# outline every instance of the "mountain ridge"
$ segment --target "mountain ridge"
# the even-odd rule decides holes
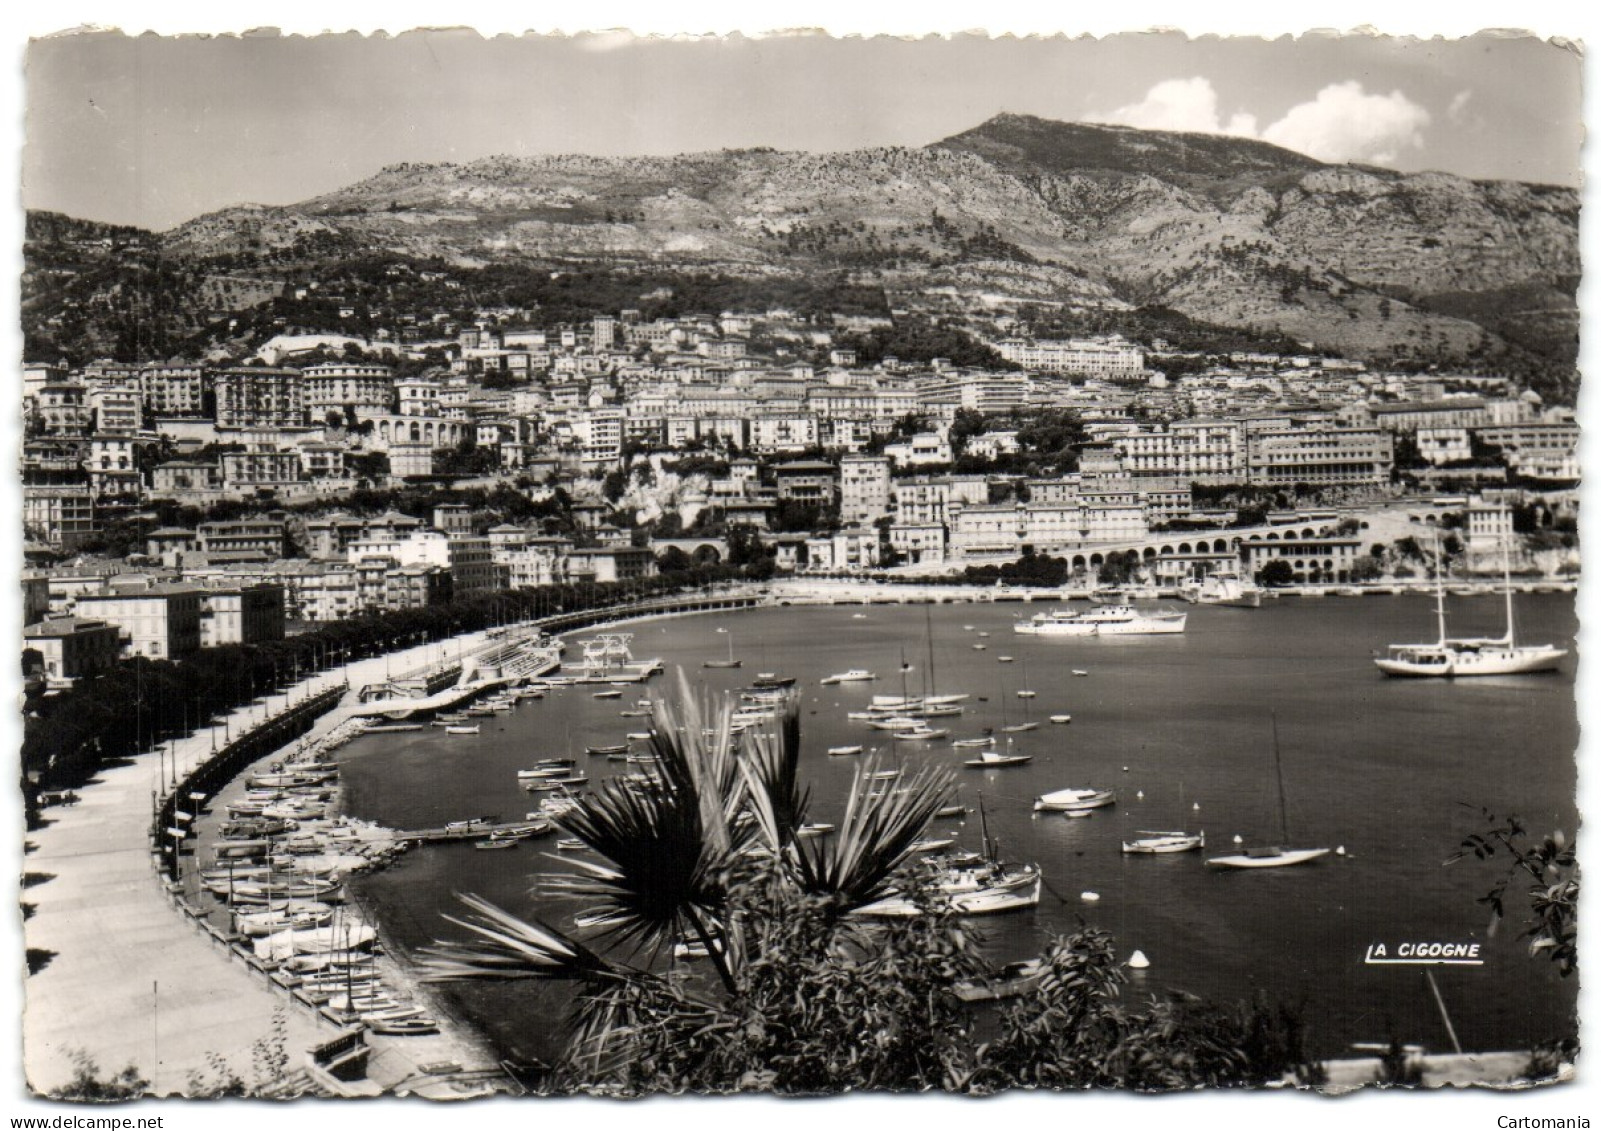
[[[1508,320],[1493,296],[1541,295],[1554,338],[1542,363],[1560,369],[1576,356],[1576,318],[1549,317],[1550,295],[1571,294],[1579,271],[1576,192],[1559,187],[1330,164],[1256,139],[1148,130],[1005,113],[929,145],[814,153],[755,148],[669,156],[492,156],[461,163],[398,163],[360,181],[293,205],[240,207],[207,214],[159,235],[162,254],[183,262],[250,260],[314,264],[363,251],[475,266],[558,261],[675,264],[747,274],[846,270],[873,279],[902,306],[945,315],[973,307],[975,296],[1070,307],[1163,306],[1208,323],[1274,333],[1356,356],[1479,366],[1532,348],[1500,334]],[[1550,387],[1571,387],[1572,377],[1552,377]]]

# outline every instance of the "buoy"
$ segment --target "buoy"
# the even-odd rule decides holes
[[[1139,790],[1136,794],[1137,799],[1143,800],[1144,796],[1143,790]]]
[[[1346,852],[1345,847],[1343,845],[1336,847],[1335,854],[1338,856],[1345,856]]]
[[[1125,766],[1122,767],[1122,772],[1126,773],[1129,771],[1129,767],[1125,765]]]
[[[1091,891],[1086,891],[1081,894],[1081,900],[1085,902],[1097,902],[1101,899],[1098,893]]]
[[[1199,811],[1200,807],[1198,802],[1192,803],[1192,811]]]
[[[1240,835],[1236,834],[1233,838],[1233,843],[1238,844],[1243,843],[1243,839]]]
[[[1147,969],[1150,965],[1150,961],[1140,950],[1136,949],[1129,957],[1126,964],[1129,968],[1136,969]]]

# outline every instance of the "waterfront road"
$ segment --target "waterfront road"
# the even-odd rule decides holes
[[[73,805],[45,808],[46,827],[27,834],[22,901],[33,908],[24,928],[31,961],[44,967],[27,979],[23,1029],[25,1070],[30,1089],[45,1094],[73,1078],[76,1054],[86,1055],[106,1078],[131,1065],[161,1095],[187,1092],[192,1078],[215,1079],[208,1057],[219,1055],[246,1084],[253,1084],[252,1047],[271,1032],[276,1014],[283,1017],[290,1070],[302,1067],[304,1050],[338,1031],[245,966],[176,908],[151,858],[148,831],[165,755],[152,752],[103,771]],[[304,680],[292,689],[229,716],[228,731],[234,737],[290,702],[346,682],[354,689],[443,656],[443,646],[435,644],[361,661]],[[375,1084],[390,1085],[413,1074],[417,1064],[447,1060],[481,1066],[485,1055],[448,1030],[437,1038],[369,1038],[375,1050],[369,1073]],[[175,744],[178,777],[224,741],[221,723]],[[349,715],[344,705],[320,719],[311,736],[321,736]],[[477,633],[460,641],[468,649],[483,639]]]

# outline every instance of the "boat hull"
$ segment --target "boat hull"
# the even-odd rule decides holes
[[[1480,676],[1520,675],[1556,671],[1567,651],[1551,647],[1519,647],[1508,649],[1485,649],[1465,651],[1447,648],[1376,658],[1375,664],[1385,675],[1402,678],[1462,678]]]
[[[1327,848],[1283,850],[1257,855],[1246,853],[1207,859],[1206,864],[1210,867],[1225,869],[1258,869],[1291,866],[1313,861],[1329,854],[1331,850]]]

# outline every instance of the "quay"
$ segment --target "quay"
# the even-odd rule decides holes
[[[23,1025],[24,1069],[29,1090],[45,1096],[67,1086],[85,1057],[106,1080],[129,1067],[149,1082],[151,1095],[183,1095],[217,1056],[249,1082],[254,1045],[279,1027],[294,1076],[319,1055],[350,1057],[348,1033],[288,994],[232,951],[229,939],[188,902],[171,872],[207,802],[232,785],[212,763],[218,752],[279,724],[290,710],[327,697],[334,703],[284,740],[316,741],[349,719],[371,713],[359,690],[389,688],[399,667],[412,691],[461,679],[433,645],[420,645],[315,674],[168,745],[105,767],[67,803],[46,807],[41,827],[26,834],[24,849],[24,937],[34,971],[27,979]],[[366,1079],[344,1093],[402,1092],[448,1098],[480,1093],[506,1076],[477,1038],[446,1024],[432,1037],[365,1036]],[[456,648],[506,662],[512,645],[528,632],[567,633],[634,619],[698,614],[758,606],[765,598],[745,590],[683,596],[550,617],[509,630],[475,632],[456,639]],[[546,669],[536,665],[507,678],[521,680]],[[260,751],[263,763],[287,753],[280,748]]]

